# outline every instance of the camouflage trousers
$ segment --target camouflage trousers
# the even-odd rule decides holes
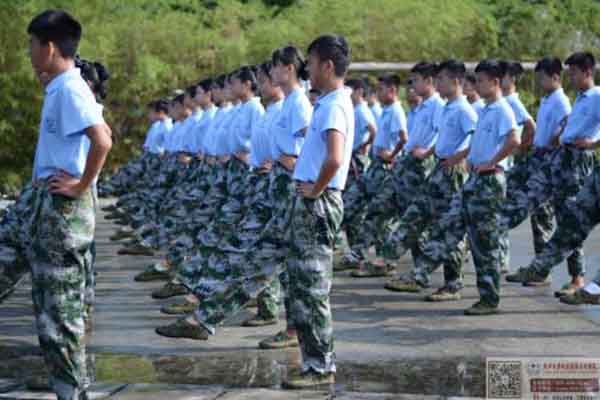
[[[412,270],[403,279],[410,281],[417,282],[426,287],[430,286],[430,276],[439,266],[443,264],[445,282],[446,286],[456,290],[462,289],[462,268],[466,247],[466,241],[462,239],[455,248],[449,249],[442,263],[431,263],[428,258],[422,255],[420,248],[432,238],[432,233],[437,229],[436,225],[441,215],[449,211],[453,198],[460,192],[467,177],[466,168],[462,164],[449,168],[445,168],[438,163],[424,184],[423,189],[408,207],[400,219],[395,230],[388,235],[382,247],[382,254],[388,264],[401,258],[407,251],[411,250],[414,265]]]
[[[384,183],[388,178],[391,172],[390,165],[376,158],[371,164],[364,174],[359,176],[352,184],[347,185],[343,195],[344,205],[344,220],[342,226],[346,232],[350,246],[358,241],[360,233],[360,227],[366,216],[367,210],[369,203],[381,189]]]
[[[233,276],[243,276],[239,268],[227,270],[225,274],[216,266],[217,270],[211,267],[206,267],[217,260],[220,262],[229,256],[235,257],[238,252],[251,248],[264,235],[265,227],[269,226],[269,232],[283,232],[289,221],[284,219],[286,212],[291,206],[295,190],[294,182],[291,178],[291,173],[277,163],[267,181],[261,181],[262,186],[255,186],[259,190],[249,197],[250,202],[243,219],[239,224],[232,226],[230,230],[222,231],[220,236],[206,235],[202,232],[198,236],[197,242],[194,246],[194,255],[183,262],[177,270],[177,280],[192,290],[202,282],[206,280],[213,282]],[[285,268],[281,268],[279,280],[275,280],[258,296],[259,316],[266,318],[275,318],[279,313],[279,302],[281,285],[284,289],[284,303],[287,307],[289,298],[286,290],[289,279]],[[288,327],[292,323],[288,320]]]
[[[429,241],[420,243],[420,248],[424,257],[429,258],[428,262],[433,265],[452,261],[448,257],[455,253],[467,234],[477,276],[477,285],[481,300],[492,306],[498,306],[500,298],[500,273],[505,257],[502,253],[507,250],[502,244],[502,237],[506,235],[506,229],[501,222],[501,213],[502,205],[506,200],[506,178],[502,171],[496,173],[484,174],[471,173],[462,190],[453,197],[446,212],[438,217],[438,222],[431,231]]]
[[[511,192],[502,210],[502,222],[508,229],[512,229],[520,224],[531,213],[544,208],[550,204],[554,211],[557,225],[564,223],[568,212],[565,208],[567,203],[573,200],[582,186],[587,176],[591,174],[595,164],[596,155],[592,150],[580,150],[567,146],[563,146],[545,155],[544,160],[537,165],[524,186]],[[583,247],[573,248],[573,253],[569,258],[568,263],[569,273],[573,276],[585,275],[585,267]]]
[[[399,219],[404,213],[406,209],[420,191],[435,163],[433,157],[421,160],[407,154],[398,161],[388,179],[384,180],[382,186],[378,188],[374,198],[368,204],[365,218],[361,221],[359,234],[351,244],[352,253],[365,259],[371,246],[375,245],[377,254],[381,254],[381,248],[386,237],[395,230]]]
[[[16,269],[18,273],[31,272],[32,280],[32,294],[39,341],[50,377],[50,384],[59,399],[79,399],[79,395],[89,384],[86,368],[84,329],[86,269],[92,263],[90,250],[93,240],[95,223],[93,194],[89,191],[79,199],[72,199],[49,193],[47,181],[40,181],[31,189],[30,208],[22,222],[13,233],[13,241],[3,241],[0,245],[2,252],[0,269],[4,271]]]
[[[224,252],[220,257],[211,259],[204,268],[213,269],[216,279],[203,279],[192,289],[201,301],[195,318],[213,334],[216,325],[242,308],[249,300],[257,295],[277,279],[285,262],[289,277],[289,318],[297,332],[303,359],[303,369],[323,373],[335,371],[332,317],[329,297],[332,283],[333,240],[343,218],[343,203],[340,191],[328,190],[316,200],[295,197],[291,208],[282,211],[284,215],[271,220],[255,244],[244,249],[232,249]]]
[[[577,248],[581,248],[583,243],[590,233],[600,222],[600,209],[598,205],[600,200],[600,166],[596,165],[591,175],[586,177],[581,189],[573,199],[569,199],[563,209],[564,219],[558,226],[551,238],[531,262],[530,267],[543,276],[548,276],[554,266],[559,264]],[[593,280],[600,285],[600,274]]]

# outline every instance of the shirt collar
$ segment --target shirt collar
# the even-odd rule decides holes
[[[319,106],[321,106],[330,102],[334,99],[341,95],[345,93],[349,93],[350,91],[351,90],[345,87],[341,87],[326,94],[319,97],[316,103],[315,108]]]
[[[563,95],[561,94],[565,92],[564,91],[562,87],[560,87],[556,89],[551,93],[543,97],[542,100],[544,102],[548,101],[551,99],[560,95]]]
[[[63,85],[66,81],[75,77],[81,77],[80,68],[72,68],[60,74],[53,78],[51,82],[47,85],[46,89],[46,93],[48,94],[55,91]]]

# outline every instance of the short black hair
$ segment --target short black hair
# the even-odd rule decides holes
[[[221,74],[223,75],[220,75],[216,78],[215,79],[213,83],[213,88],[217,88],[224,89],[225,85],[225,80],[226,82],[227,77],[225,74]]]
[[[365,80],[353,78],[355,79],[351,79],[347,80],[346,85],[354,90],[361,90],[361,88],[366,95],[366,86],[364,81]]]
[[[272,62],[270,61],[266,61],[262,63],[261,63],[258,68],[258,71],[264,75],[270,80],[272,79],[271,71],[272,67]]]
[[[557,75],[560,76],[562,72],[563,68],[562,62],[560,58],[556,57],[547,56],[538,61],[535,67],[535,72],[542,72],[549,76]]]
[[[521,63],[517,61],[501,60],[500,62],[503,67],[505,71],[505,76],[509,76],[518,80],[524,72],[524,69]]]
[[[461,83],[465,79],[466,71],[467,71],[464,62],[457,60],[453,59],[449,59],[440,63],[437,67],[436,72],[438,74],[443,71],[447,71],[448,75],[453,79],[458,79]]]
[[[184,94],[179,94],[173,99],[173,103],[178,103],[182,105],[184,104],[184,100],[185,96]]]
[[[437,73],[437,64],[431,62],[421,61],[412,67],[410,71],[411,73],[420,75],[425,78],[433,78]]]
[[[208,92],[212,90],[213,83],[213,79],[211,78],[207,78],[202,80],[196,85],[196,91],[198,88],[202,88],[203,91]]]
[[[275,50],[272,54],[272,58],[271,61],[273,66],[282,65],[288,66],[293,65],[296,70],[297,76],[299,79],[306,80],[309,78],[306,61],[304,56],[301,50],[294,46],[287,46]]]
[[[397,75],[393,74],[384,74],[378,78],[378,82],[388,87],[393,87],[397,89],[399,88],[401,84],[401,80]]]
[[[316,55],[320,61],[331,61],[334,66],[335,75],[338,77],[344,77],[347,71],[351,61],[351,51],[347,42],[343,36],[335,34],[325,34],[314,40],[308,47],[308,53]]]
[[[496,78],[500,80],[506,75],[506,64],[496,59],[485,59],[478,64],[475,69],[475,73],[484,73],[493,78]]]
[[[570,56],[566,59],[565,64],[569,66],[574,66],[583,71],[588,71],[586,70],[594,71],[596,64],[596,60],[593,54],[588,52],[576,52]]]
[[[154,102],[154,111],[157,112],[161,112],[168,113],[169,105],[169,101],[165,99],[161,99]]]
[[[187,87],[186,87],[185,91],[185,95],[192,98],[195,97],[197,85],[194,84]]]
[[[476,84],[476,76],[474,72],[467,72],[465,75],[465,80],[471,84],[474,85]]]
[[[246,83],[250,83],[251,88],[252,92],[256,92],[258,88],[258,84],[255,71],[253,67],[249,66],[242,66],[232,78],[238,79],[242,82]]]
[[[41,43],[46,44],[50,42],[54,43],[64,58],[75,58],[80,40],[82,35],[82,28],[80,23],[68,13],[62,10],[46,10],[32,19],[27,29],[27,33],[37,38]]]

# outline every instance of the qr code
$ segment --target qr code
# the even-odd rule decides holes
[[[522,396],[522,363],[518,361],[490,361],[487,365],[487,397],[490,399],[520,399]]]

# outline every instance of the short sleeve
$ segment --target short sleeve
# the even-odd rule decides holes
[[[518,125],[522,125],[523,124],[527,121],[533,119],[521,101],[515,101],[512,103],[512,107],[515,114],[515,118]]]
[[[326,113],[326,117],[319,128],[323,137],[326,137],[328,132],[332,130],[335,130],[342,133],[346,138],[351,130],[349,124],[350,119],[348,119],[344,110],[340,105],[334,105],[329,112]]]
[[[498,130],[497,134],[499,139],[506,137],[513,130],[517,130],[517,125],[514,113],[510,107],[507,108],[498,113]]]
[[[304,94],[300,94],[299,100],[296,104],[292,105],[295,109],[290,112],[290,123],[291,133],[295,134],[309,126],[312,115],[312,107],[308,99],[306,99]]]
[[[392,113],[390,117],[390,133],[397,136],[399,132],[407,132],[407,123],[405,114],[402,108],[396,108]]]
[[[102,107],[99,107],[90,89],[84,83],[80,85],[76,83],[66,85],[60,94],[60,100],[58,113],[58,125],[60,134],[65,137],[75,134],[83,134],[85,129],[95,125],[103,124]]]
[[[478,118],[476,111],[471,107],[467,107],[461,111],[460,120],[460,125],[462,132],[466,135],[471,135],[475,131]]]

